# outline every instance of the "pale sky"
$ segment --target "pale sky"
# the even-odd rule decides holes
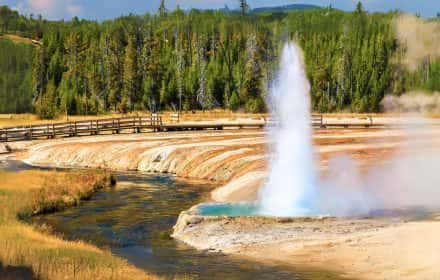
[[[114,18],[121,15],[126,15],[130,13],[139,14],[143,14],[148,11],[153,12],[157,10],[161,0],[127,0],[123,1],[119,0],[0,0],[0,5],[8,5],[21,12],[27,14],[42,14],[45,18],[52,19],[69,19],[75,16],[83,18],[100,20]],[[364,7],[370,11],[387,11],[391,9],[396,9],[411,13],[419,13],[425,17],[434,17],[440,10],[440,0],[363,0]],[[289,4],[313,4],[323,6],[327,6],[331,4],[336,8],[349,11],[354,10],[358,0],[252,0],[248,0],[249,5],[254,8],[264,6],[275,6]],[[210,8],[214,9],[224,7],[226,3],[230,8],[236,8],[238,5],[238,0],[166,0],[167,8],[174,9],[178,3],[182,9],[197,8],[205,9]]]

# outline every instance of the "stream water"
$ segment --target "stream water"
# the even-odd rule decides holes
[[[180,181],[171,176],[162,176],[131,174],[117,174],[118,184],[114,189],[97,193],[88,201],[84,201],[77,207],[70,208],[62,212],[34,217],[31,221],[37,224],[46,224],[51,226],[55,232],[60,233],[68,240],[84,240],[103,248],[111,250],[114,254],[123,258],[138,267],[169,279],[182,276],[194,279],[336,279],[331,273],[312,271],[304,271],[279,263],[271,265],[263,265],[259,263],[214,253],[198,251],[169,237],[180,212],[202,201],[213,187],[205,183]],[[15,171],[31,168],[18,162],[9,162],[3,169]]]

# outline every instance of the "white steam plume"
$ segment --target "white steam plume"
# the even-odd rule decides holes
[[[273,216],[293,216],[305,213],[310,209],[315,186],[315,176],[312,141],[312,133],[310,125],[310,85],[305,74],[301,49],[293,43],[287,43],[283,49],[279,74],[270,95],[273,115],[279,120],[279,124],[269,132],[273,142],[273,156],[270,163],[270,172],[268,181],[259,194],[262,214]]]

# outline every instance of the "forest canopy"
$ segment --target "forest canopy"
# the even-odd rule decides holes
[[[170,12],[163,5],[157,14],[131,15],[102,22],[74,19],[70,21],[47,21],[41,18],[25,17],[4,6],[0,8],[0,34],[17,34],[39,41],[33,46],[13,43],[5,39],[0,40],[0,113],[37,112],[41,117],[51,118],[61,113],[76,114],[95,114],[113,111],[126,112],[137,110],[187,110],[221,108],[259,112],[266,111],[265,99],[268,89],[275,78],[280,50],[286,40],[296,40],[304,51],[307,75],[311,83],[312,109],[317,112],[349,111],[354,112],[380,112],[381,102],[386,94],[399,95],[413,89],[440,90],[440,59],[428,56],[414,69],[408,69],[404,64],[407,48],[406,44],[397,40],[393,23],[398,13],[367,13],[360,3],[354,12],[345,12],[330,8],[282,12],[246,13],[230,13],[223,11],[177,10]]]

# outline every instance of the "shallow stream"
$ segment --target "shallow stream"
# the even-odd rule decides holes
[[[127,260],[138,267],[169,279],[177,277],[195,279],[337,279],[330,273],[311,271],[304,271],[283,264],[263,265],[259,263],[223,255],[224,254],[198,251],[169,237],[180,212],[204,200],[213,187],[205,183],[181,181],[171,176],[162,176],[131,174],[117,174],[118,185],[115,189],[101,192],[94,195],[91,200],[82,202],[80,206],[71,208],[59,213],[34,217],[33,222],[39,224],[48,224],[58,233],[62,234],[66,239],[73,240],[81,239],[110,250],[116,255]],[[2,168],[15,171],[31,167],[16,162],[12,162]]]

